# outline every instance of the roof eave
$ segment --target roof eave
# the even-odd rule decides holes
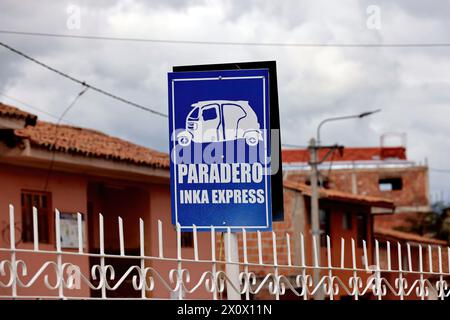
[[[170,176],[169,168],[159,168],[155,166],[134,164],[122,161],[115,161],[101,158],[89,157],[71,154],[64,152],[52,152],[46,149],[36,147],[27,142],[29,140],[24,140],[23,147],[8,148],[4,143],[0,145],[1,162],[10,164],[47,169],[49,168],[49,163],[53,162],[53,170],[66,172],[87,174],[88,175],[109,177],[136,181],[168,183]]]

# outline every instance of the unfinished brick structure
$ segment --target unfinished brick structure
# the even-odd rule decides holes
[[[417,221],[422,213],[430,212],[428,168],[427,164],[420,164],[407,160],[405,147],[381,147],[377,148],[345,148],[342,154],[336,151],[323,163],[319,166],[320,174],[320,182],[323,187],[348,192],[355,194],[382,197],[392,200],[396,207],[395,214],[377,217],[375,221],[376,225],[384,228],[399,229],[407,229],[413,221]],[[309,184],[310,172],[308,163],[309,159],[309,151],[304,149],[288,149],[283,151],[283,167],[285,179],[301,182]],[[322,159],[328,150],[320,150],[318,158]]]
[[[321,226],[324,232],[319,241],[322,265],[326,264],[327,258],[326,235],[330,235],[331,262],[334,266],[340,264],[341,237],[345,240],[345,250],[347,254],[345,258],[345,266],[351,266],[351,239],[356,240],[357,267],[363,267],[363,240],[367,242],[366,246],[369,266],[373,261],[373,218],[382,212],[376,213],[376,208],[384,209],[383,214],[391,212],[394,207],[392,201],[378,197],[355,195],[350,193],[320,188]],[[284,197],[285,219],[281,222],[274,222],[273,226],[276,236],[276,242],[277,252],[276,261],[278,265],[289,265],[287,238],[286,233],[290,236],[291,265],[300,265],[305,264],[310,266],[314,264],[311,232],[310,187],[304,184],[290,181],[284,181]],[[272,232],[261,232],[262,262],[266,264],[274,264],[273,236]],[[258,240],[256,233],[247,233],[247,254],[249,263],[258,263],[259,259]],[[254,272],[260,281],[268,273],[273,271],[272,267],[251,266],[250,271]],[[299,268],[279,268],[280,274],[294,277],[299,273]],[[349,278],[350,273],[342,271],[335,273],[345,282]],[[260,293],[255,299],[272,299],[267,290]],[[238,234],[240,255],[238,256],[243,257],[243,236]],[[304,235],[304,255],[305,261],[302,261],[300,233]],[[298,299],[295,295],[289,293],[281,298],[285,299]]]

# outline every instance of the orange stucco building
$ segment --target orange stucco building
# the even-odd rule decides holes
[[[123,218],[125,253],[129,255],[139,255],[139,218],[143,218],[145,233],[145,255],[158,256],[158,241],[157,228],[158,220],[163,221],[164,253],[166,257],[176,257],[176,233],[171,223],[168,155],[92,130],[63,125],[57,125],[37,120],[36,116],[6,104],[0,104],[0,247],[9,249],[9,205],[14,205],[16,248],[33,248],[32,206],[38,207],[39,250],[55,251],[55,237],[54,208],[58,209],[62,215],[70,217],[78,212],[82,213],[84,224],[84,252],[99,253],[99,212],[104,216],[105,238],[105,254],[119,254],[118,216]],[[18,253],[16,258],[25,260],[28,268],[28,276],[23,277],[27,282],[45,260],[55,261],[55,254],[28,254]],[[56,296],[58,291],[46,289],[42,276],[32,288],[18,288],[21,296]],[[79,256],[63,255],[64,262],[72,262],[80,266],[82,273],[88,276],[92,265],[98,263],[98,259]],[[146,264],[157,269],[167,282],[169,270],[176,267],[176,263],[153,261]],[[108,296],[139,296],[140,292],[133,290],[130,281],[115,291],[108,291]],[[100,291],[92,291],[82,283],[81,288],[63,292],[67,296],[98,296]],[[133,261],[124,259],[107,259],[106,263],[114,265],[116,270],[124,272]],[[199,239],[203,252],[211,252],[209,234],[199,233]],[[149,294],[155,297],[170,297],[168,292],[156,279],[156,289]],[[198,264],[189,267],[192,278],[198,278],[205,267]],[[193,249],[188,245],[182,249],[182,257],[194,257]],[[200,289],[193,297],[209,299],[212,295]],[[0,296],[9,296],[11,289],[0,288]],[[62,250],[68,252],[79,250],[68,245]],[[8,259],[9,254],[0,252],[0,258]]]

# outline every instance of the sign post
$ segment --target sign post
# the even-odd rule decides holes
[[[239,262],[237,232],[245,231],[272,231],[270,103],[269,96],[269,71],[265,69],[241,70],[172,72],[168,74],[169,100],[170,156],[172,223],[180,225],[181,231],[186,232],[192,231],[195,224],[197,231],[210,231],[213,226],[216,231],[224,232],[226,258],[228,262]],[[235,288],[239,288],[239,265],[227,263],[226,268],[227,277]],[[229,299],[240,299],[240,293],[227,286],[227,295]]]
[[[240,300],[242,295],[233,288],[240,288],[239,271],[239,265],[230,263],[226,264],[226,274],[229,281],[227,284],[227,300]],[[225,253],[227,257],[228,262],[238,262],[239,260],[238,242],[237,233],[231,232],[224,232],[225,248]]]

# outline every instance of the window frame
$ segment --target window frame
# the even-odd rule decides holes
[[[39,197],[39,206],[37,206],[38,214],[38,237],[39,235],[38,244],[50,245],[55,243],[54,225],[55,225],[52,213],[53,212],[52,199],[52,192],[30,189],[21,189],[20,193],[21,205],[21,241],[24,243],[34,243],[33,209],[34,205],[34,197]],[[42,220],[41,216],[46,216],[46,226],[44,225],[47,229],[46,234],[47,241],[42,241],[43,229],[40,224]],[[31,203],[27,203],[25,199],[26,196],[31,196]],[[42,207],[42,200],[45,196],[46,207]],[[26,232],[25,228],[31,228]],[[26,218],[27,214],[29,218]]]
[[[386,177],[382,178],[378,178],[378,187],[379,191],[384,192],[400,191],[403,190],[403,181],[402,177]],[[382,185],[385,186],[389,186],[390,184],[390,189],[388,188],[383,188]]]

